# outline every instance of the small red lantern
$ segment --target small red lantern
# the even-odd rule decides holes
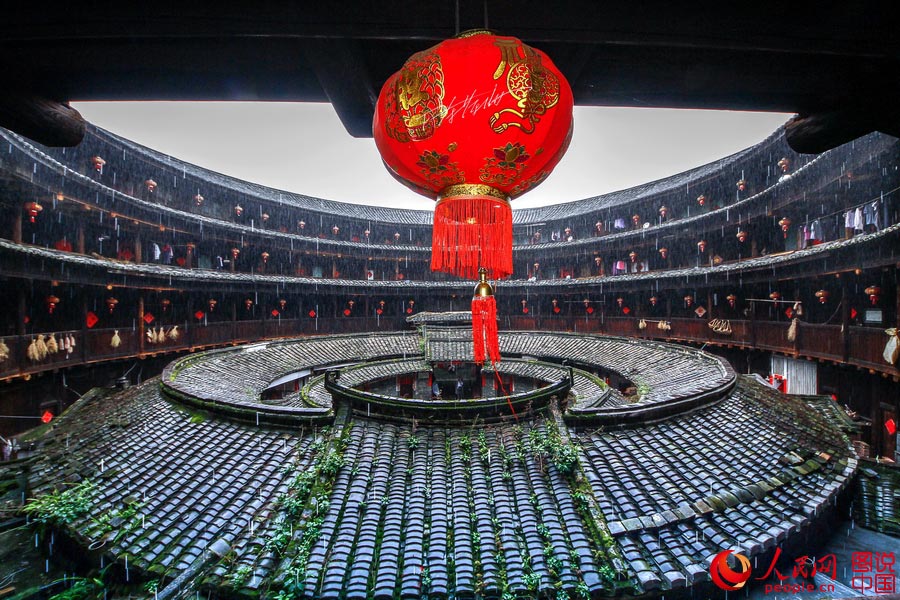
[[[650,305],[653,307],[656,307],[658,303],[658,297],[654,295],[649,298]]]
[[[144,183],[148,191],[148,192],[152,193],[156,190],[157,186],[157,184],[152,178],[148,178]]]
[[[692,295],[685,295],[683,299],[686,307],[688,307],[688,308],[692,306],[694,300]]]
[[[234,246],[231,250],[232,257],[234,261],[236,261],[240,253],[240,249]]]
[[[161,300],[161,304],[163,312],[167,312],[167,311],[171,304],[171,300],[165,298]]]
[[[668,251],[667,247],[660,247],[658,251],[660,255],[660,256],[663,260],[667,259],[668,255]]]
[[[551,300],[552,305],[552,309],[555,314],[559,314],[561,312],[561,308],[558,305],[558,300],[556,299]]]
[[[31,201],[24,204],[24,207],[29,217],[29,221],[34,224],[38,215],[43,209],[42,205],[35,201]]]
[[[616,303],[619,308],[622,308],[624,304],[624,298],[622,297],[617,297],[616,299]]]
[[[364,236],[367,240],[370,236],[370,232],[371,233],[369,229],[366,229],[363,233]]]
[[[598,256],[594,258],[595,265],[601,272],[602,270],[603,262],[602,257]]]
[[[343,315],[348,318],[351,314],[351,310],[349,308],[345,308],[343,311]]]
[[[737,238],[740,243],[744,243],[747,240],[748,236],[748,232],[747,232],[743,230],[739,230],[736,235]]]
[[[303,220],[299,220],[297,224],[299,230],[304,230],[306,226],[306,222]]]
[[[286,299],[279,299],[278,303],[280,308],[282,312],[284,311],[287,303]]]
[[[665,206],[661,206],[658,211],[661,220],[666,220],[668,216],[668,208]]]
[[[527,306],[527,300],[523,299],[522,301],[521,299],[522,309],[522,313],[524,314],[528,314],[529,310]]]
[[[262,257],[263,264],[267,264],[268,258],[269,260],[270,254],[267,252],[265,251],[261,253],[261,259]]]
[[[869,297],[870,301],[873,306],[878,303],[881,292],[880,286],[875,285],[867,287],[864,291]]]
[[[243,208],[240,204],[238,204],[234,206],[234,212],[237,217],[241,217],[243,213],[244,209]]]
[[[707,247],[707,242],[704,240],[700,240],[697,244],[698,251],[699,253],[703,253],[706,251]]]
[[[632,263],[636,263],[637,261],[638,255],[635,251],[631,251],[628,256],[629,256],[629,258]]]
[[[415,54],[383,86],[376,106],[373,128],[375,141],[384,161],[394,175],[417,192],[439,200],[435,210],[431,268],[472,279],[478,276],[478,266],[485,266],[493,280],[512,274],[512,215],[509,201],[544,181],[566,151],[571,137],[573,99],[568,83],[546,55],[515,38],[497,36],[484,31],[472,31]]]
[[[55,308],[60,301],[60,299],[53,295],[51,295],[46,298],[46,302],[48,307],[48,313],[53,314]]]
[[[395,232],[393,235],[394,241],[397,242],[399,241],[401,236],[399,232]]]
[[[780,292],[776,291],[774,291],[769,294],[769,298],[774,301],[776,301],[780,300],[782,296],[781,296]]]
[[[705,195],[701,194],[701,195],[697,197],[697,202],[700,206],[704,206],[707,200],[707,198]]]
[[[244,302],[246,310],[250,310],[253,304],[253,300],[252,300],[248,298]]]
[[[828,301],[830,294],[828,290],[821,289],[815,292],[815,296],[818,300],[820,304],[824,304]]]
[[[106,304],[110,313],[111,315],[119,302],[116,298],[112,297],[108,297],[106,301]]]
[[[788,217],[784,217],[778,221],[778,223],[782,230],[784,234],[784,238],[787,239],[787,234],[792,223],[791,219]]]
[[[780,167],[783,173],[787,173],[789,171],[791,163],[789,159],[784,157],[778,161],[777,166]]]
[[[408,306],[406,310],[407,315],[408,314],[412,314],[414,310],[414,304],[415,304],[414,300],[409,300],[408,302]]]
[[[102,173],[104,167],[106,162],[103,158],[98,155],[96,155],[91,158],[91,162],[93,167],[96,172]]]
[[[633,227],[638,228],[641,226],[641,216],[636,214],[631,217]]]
[[[731,308],[735,308],[736,304],[737,296],[733,294],[726,295],[726,299],[728,303]]]
[[[209,312],[214,312],[215,309],[217,304],[217,300],[213,299],[208,299]]]
[[[317,314],[316,311],[311,309],[311,310],[308,311],[308,316],[311,318],[315,318]]]
[[[204,198],[199,192],[193,197],[193,198],[195,205],[199,207],[203,204]]]
[[[263,223],[268,222],[269,218],[270,220],[270,215],[267,213],[263,212],[261,215],[261,219]]]
[[[375,312],[379,316],[383,314],[386,303],[384,300],[379,301],[379,302]]]
[[[340,230],[338,226],[336,225],[335,224],[332,228],[332,234],[336,236],[338,235]]]
[[[737,189],[742,192],[746,190],[747,186],[747,184],[746,180],[742,179],[740,179],[737,183]]]

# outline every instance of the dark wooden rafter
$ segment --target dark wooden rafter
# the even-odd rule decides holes
[[[897,96],[900,77],[900,51],[892,28],[889,3],[873,3],[818,6],[813,18],[786,7],[688,6],[654,3],[650,6],[602,6],[584,0],[559,7],[545,3],[505,3],[465,0],[448,3],[393,3],[381,5],[353,2],[260,7],[252,12],[221,6],[215,11],[161,0],[152,4],[76,7],[62,15],[27,4],[11,7],[0,27],[0,47],[7,90],[18,93],[33,90],[38,97],[77,100],[206,100],[331,101],[352,136],[369,136],[374,98],[384,81],[409,55],[468,28],[485,27],[519,38],[547,52],[570,80],[579,105],[702,108],[795,112],[803,115],[794,138],[802,151],[820,151],[856,132],[876,130],[895,135],[897,119],[887,100],[857,112],[856,105]],[[46,136],[61,126],[29,128],[8,123],[3,123],[26,136]],[[53,143],[52,137],[33,137],[40,142]]]
[[[372,137],[371,122],[378,91],[373,89],[371,76],[367,73],[362,50],[358,42],[351,39],[333,38],[329,39],[315,38],[304,43],[307,59],[314,71],[318,80],[349,134],[358,138]]]
[[[0,94],[0,126],[8,128],[47,146],[62,147],[77,146],[85,136],[86,122],[78,111],[64,103],[41,96],[16,92]]]
[[[799,153],[821,153],[874,131],[878,131],[895,136],[900,136],[900,115],[886,107],[859,107],[797,115],[785,125],[785,137],[792,149]]]

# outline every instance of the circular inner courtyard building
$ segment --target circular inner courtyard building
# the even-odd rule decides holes
[[[458,313],[417,313],[415,331],[355,336],[302,337],[195,353],[169,363],[161,376],[103,399],[83,397],[58,420],[29,476],[35,492],[84,490],[91,508],[69,522],[64,535],[83,550],[83,561],[115,565],[126,577],[159,582],[159,591],[189,588],[217,597],[391,598],[598,598],[620,596],[704,597],[717,593],[710,582],[710,563],[721,550],[734,550],[755,561],[771,558],[775,548],[800,542],[833,511],[838,496],[857,472],[857,458],[845,432],[847,419],[828,399],[787,397],[753,377],[736,374],[726,361],[698,350],[657,342],[589,334],[516,331],[500,333],[501,362],[481,369],[471,363],[471,330],[459,326]]]

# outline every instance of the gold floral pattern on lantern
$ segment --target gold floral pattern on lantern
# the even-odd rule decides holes
[[[427,139],[432,136],[447,114],[448,108],[443,104],[444,94],[444,76],[439,54],[430,49],[412,55],[392,79],[393,92],[387,99],[388,113],[393,116],[386,122],[386,131],[389,136],[402,143]]]
[[[515,182],[519,174],[524,168],[531,156],[527,153],[526,147],[522,144],[517,142],[509,142],[505,146],[493,149],[493,156],[485,158],[485,163],[479,173],[479,179],[483,182],[504,185],[509,185]]]
[[[420,155],[419,159],[415,164],[420,167],[420,174],[431,184],[437,187],[444,188],[464,182],[465,178],[463,173],[456,162],[451,162],[449,154],[442,154],[434,150],[426,150]]]

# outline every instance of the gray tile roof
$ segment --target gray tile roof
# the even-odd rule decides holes
[[[420,427],[337,413],[333,429],[316,425],[279,429],[222,419],[215,414],[195,415],[162,395],[157,379],[108,398],[91,398],[58,419],[31,467],[30,483],[37,494],[69,481],[88,479],[97,483],[91,514],[71,524],[78,540],[130,565],[137,577],[172,576],[205,555],[212,544],[222,539],[233,551],[205,569],[202,586],[271,594],[291,578],[301,577],[307,598],[365,597],[368,589],[378,598],[427,593],[462,596],[478,593],[585,588],[598,595],[613,595],[617,587],[632,593],[674,590],[704,581],[710,560],[719,550],[740,548],[750,557],[802,532],[850,481],[857,466],[851,444],[830,415],[743,377],[720,402],[649,423],[605,430],[568,425],[569,415],[501,423],[487,427]],[[367,355],[372,348],[352,338],[326,338],[271,345],[265,348],[202,354],[176,376],[229,395],[228,377],[259,390],[275,371]],[[541,349],[600,364],[641,365],[653,395],[705,385],[707,374],[695,373],[696,381],[671,382],[683,361],[707,361],[700,353],[644,342],[627,342],[627,353],[602,337],[506,333],[503,344],[531,352]],[[308,469],[317,474],[311,495],[300,483]],[[126,520],[114,518],[132,502],[138,509]],[[238,392],[251,403],[254,393]],[[382,344],[391,336],[373,336]]]

